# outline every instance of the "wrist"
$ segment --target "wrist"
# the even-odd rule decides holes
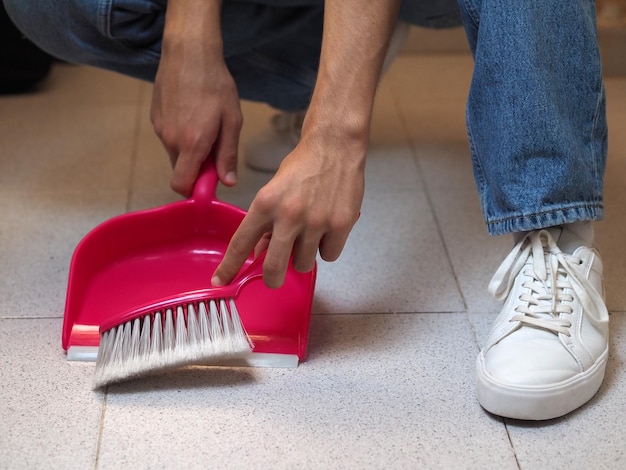
[[[221,0],[170,0],[168,4],[163,35],[163,54],[174,51],[178,52],[183,45],[201,48],[203,53],[222,55],[223,45],[221,31]]]
[[[340,145],[348,154],[365,155],[369,141],[371,110],[367,108],[363,109],[356,109],[352,106],[342,106],[336,101],[329,100],[334,105],[327,105],[319,107],[312,104],[307,112],[302,126],[301,139],[306,140],[314,140],[323,145]]]
[[[307,153],[321,157],[330,157],[329,163],[340,164],[345,167],[363,168],[365,161],[369,139],[369,126],[364,126],[356,123],[350,119],[345,117],[329,119],[314,114],[312,115],[306,115],[298,145],[310,150]]]

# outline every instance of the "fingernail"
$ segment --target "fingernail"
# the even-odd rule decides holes
[[[217,276],[213,276],[211,280],[211,283],[213,287],[221,287],[224,285],[221,279]]]
[[[225,179],[226,183],[233,185],[237,183],[237,176],[235,172],[231,171],[232,172],[228,172],[225,176]]]

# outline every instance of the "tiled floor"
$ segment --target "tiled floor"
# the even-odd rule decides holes
[[[626,235],[626,78],[606,78],[611,146],[606,185],[606,221],[597,225],[597,242],[605,257],[612,349],[606,380],[599,394],[586,406],[564,418],[545,423],[525,423],[497,418],[484,413],[474,398],[474,359],[499,306],[486,296],[486,283],[511,245],[508,238],[488,238],[483,224],[472,177],[464,126],[464,103],[472,68],[469,55],[415,55],[400,57],[383,81],[376,105],[363,213],[339,262],[320,265],[311,332],[309,360],[296,369],[189,369],[138,382],[110,387],[106,394],[90,391],[93,363],[67,363],[59,343],[69,259],[76,243],[96,224],[126,210],[155,206],[177,199],[168,189],[169,165],[148,121],[150,85],[86,67],[57,66],[40,94],[0,98],[0,469],[71,468],[430,468],[527,469],[626,468],[626,398],[626,257],[622,246]],[[219,193],[223,198],[245,206],[268,177],[242,168],[239,188]],[[269,110],[263,106],[245,104],[244,141],[266,124]]]

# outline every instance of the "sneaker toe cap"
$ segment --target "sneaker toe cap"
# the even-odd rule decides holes
[[[524,342],[510,344],[504,343],[495,345],[484,354],[484,372],[495,381],[512,385],[523,386],[543,386],[560,382],[567,380],[581,372],[580,365],[561,343],[553,340],[545,342],[540,341]]]

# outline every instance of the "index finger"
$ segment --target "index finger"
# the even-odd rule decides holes
[[[248,212],[232,237],[222,260],[216,269],[212,277],[211,282],[214,287],[220,287],[229,284],[235,277],[245,262],[252,253],[257,243],[268,230],[269,224],[265,219],[253,212]]]

